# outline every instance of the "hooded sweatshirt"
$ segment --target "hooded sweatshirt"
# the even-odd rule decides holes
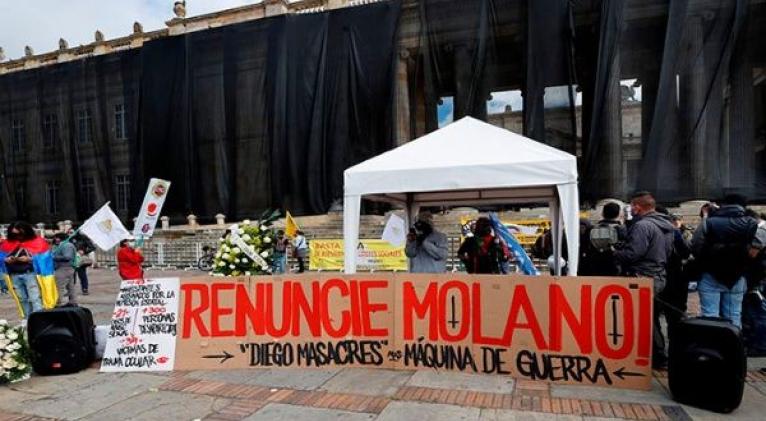
[[[615,252],[615,257],[622,267],[624,274],[650,277],[654,279],[654,292],[657,293],[664,289],[667,273],[667,263],[673,249],[674,233],[674,227],[669,216],[652,211],[642,217],[634,217],[634,221],[630,227],[625,245]]]

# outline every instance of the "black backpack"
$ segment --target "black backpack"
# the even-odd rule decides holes
[[[29,342],[32,353],[32,367],[37,374],[44,375],[69,374],[80,371],[88,367],[95,360],[95,337],[93,317],[89,309],[82,307],[61,307],[32,313],[30,314],[27,327]]]

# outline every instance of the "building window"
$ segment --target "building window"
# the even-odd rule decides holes
[[[129,206],[130,196],[130,178],[126,175],[117,175],[116,178],[116,207],[118,211],[127,211]]]
[[[58,123],[56,114],[46,114],[43,119],[43,147],[49,149],[54,148],[58,141]]]
[[[92,130],[91,117],[90,110],[86,108],[78,111],[77,114],[77,137],[79,143],[86,143],[91,142],[92,138]]]
[[[45,198],[46,208],[49,215],[57,215],[59,211],[59,197],[60,183],[57,181],[50,181],[46,183],[46,194]]]
[[[127,139],[126,122],[126,113],[124,104],[116,104],[114,110],[114,120],[115,140],[123,140]]]
[[[85,212],[91,212],[95,210],[96,195],[95,182],[94,178],[90,177],[87,177],[82,180],[81,188],[82,196],[81,198],[84,210]]]
[[[12,152],[20,152],[24,149],[25,139],[25,128],[23,120],[19,119],[15,119],[12,121],[11,132],[11,136]]]

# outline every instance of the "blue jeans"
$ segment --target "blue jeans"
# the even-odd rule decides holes
[[[272,273],[276,274],[280,274],[285,273],[286,269],[286,263],[287,257],[285,253],[279,254],[275,253],[273,256],[272,269]]]
[[[25,318],[28,318],[31,313],[33,312],[42,310],[42,304],[38,281],[34,273],[27,273],[23,274],[11,274],[13,286],[24,312]]]
[[[716,280],[713,276],[704,272],[698,284],[698,290],[702,312],[702,315],[706,317],[721,317],[729,320],[735,325],[741,328],[741,316],[743,299],[746,291],[746,282],[744,277],[740,278],[731,289],[727,288]]]

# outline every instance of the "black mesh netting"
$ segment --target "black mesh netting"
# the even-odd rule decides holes
[[[624,198],[635,189],[654,190],[663,202],[670,203],[740,192],[761,203],[766,197],[766,3],[744,0],[422,0],[414,2],[383,2],[321,13],[280,16],[149,41],[142,48],[0,75],[0,216],[4,220],[21,217],[37,220],[84,219],[94,206],[109,199],[123,204],[126,218],[138,207],[149,176],[173,180],[166,212],[177,219],[190,212],[207,219],[220,212],[230,217],[250,216],[267,208],[285,207],[297,214],[324,213],[342,194],[342,170],[394,146],[396,137],[413,138],[439,128],[448,105],[453,120],[469,114],[579,155],[582,197],[590,202],[606,197]],[[125,140],[116,139],[114,109],[122,105]],[[119,198],[126,191],[115,180],[131,180],[129,207]],[[51,206],[50,184],[56,181],[58,206]]]

